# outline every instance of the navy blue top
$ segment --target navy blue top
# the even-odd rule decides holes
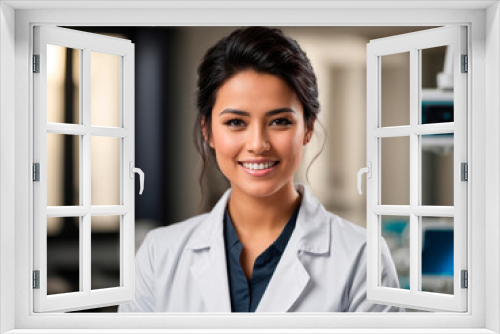
[[[248,282],[240,262],[240,258],[242,250],[242,246],[227,209],[224,216],[224,238],[226,253],[226,260],[231,302],[231,308],[232,312],[254,312],[258,305],[266,289],[296,225],[296,220],[300,206],[300,204],[292,215],[278,238],[263,252],[256,258],[250,280]]]

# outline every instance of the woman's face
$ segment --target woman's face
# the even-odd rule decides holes
[[[293,184],[293,176],[301,161],[303,146],[309,141],[312,130],[308,131],[305,125],[302,105],[295,93],[283,80],[276,76],[268,74],[260,74],[251,70],[247,70],[238,73],[229,79],[219,88],[212,111],[212,135],[209,141],[210,146],[215,150],[217,162],[220,169],[230,182],[234,191],[241,191],[251,196],[263,198],[274,194],[288,185]]]

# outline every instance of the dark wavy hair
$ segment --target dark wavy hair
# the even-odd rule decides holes
[[[206,52],[198,68],[198,75],[196,101],[198,112],[194,130],[194,138],[197,149],[202,159],[202,167],[199,178],[200,185],[203,194],[206,170],[211,161],[215,159],[215,152],[205,141],[202,129],[202,121],[205,121],[208,140],[211,136],[212,110],[218,90],[227,80],[236,74],[245,70],[253,70],[258,73],[275,75],[285,81],[295,92],[303,107],[305,124],[310,127],[320,111],[317,82],[313,68],[306,54],[294,39],[286,36],[280,29],[263,27],[248,27],[235,30],[228,36],[222,38]]]

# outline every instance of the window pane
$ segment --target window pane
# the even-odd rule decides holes
[[[120,127],[121,93],[121,56],[107,54],[95,52],[91,52],[91,126],[98,126]]]
[[[120,216],[91,216],[91,259],[92,263],[91,272],[91,289],[98,289],[116,287],[120,287]]]
[[[80,121],[79,113],[80,100],[80,50],[53,45],[47,45],[47,122],[66,123],[78,124]]]
[[[381,93],[381,127],[409,125],[410,95],[410,52],[390,55],[380,57]]]
[[[453,206],[454,202],[454,134],[438,134],[434,135],[421,135],[422,181],[422,205]]]
[[[92,136],[91,141],[91,205],[120,205],[120,181],[121,139],[119,138]]]
[[[409,137],[391,137],[389,138],[381,138],[381,205],[409,205],[409,194],[410,190],[409,173],[409,160],[410,142]]]
[[[421,52],[422,103],[421,124],[425,124],[447,122],[454,122],[454,107],[453,66],[452,47],[442,46],[437,48],[422,49]]]
[[[398,275],[399,283],[401,289],[410,289],[410,282],[409,278],[410,268],[410,239],[409,235],[410,227],[410,220],[408,216],[381,216],[381,234],[387,243],[391,253],[396,269]]]
[[[454,223],[453,218],[445,217],[421,217],[422,235],[422,259],[421,257],[422,280],[421,291],[453,294],[454,284],[453,286],[454,266]]]
[[[80,221],[80,217],[49,217],[47,220],[47,295],[81,291],[80,286],[80,246],[79,241]]]
[[[79,136],[74,135],[50,134],[47,134],[47,206],[72,206],[80,204],[80,198],[79,194],[80,184],[79,174],[80,168],[79,164],[80,148],[79,144],[80,140]]]

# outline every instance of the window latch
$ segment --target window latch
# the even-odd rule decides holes
[[[129,169],[130,173],[129,175],[132,180],[134,177],[134,173],[135,173],[139,174],[140,178],[140,189],[139,194],[142,195],[144,188],[144,183],[145,175],[143,171],[139,168],[134,167],[134,163],[131,161],[129,164]]]
[[[366,173],[367,173],[367,178],[370,179],[372,175],[371,170],[371,162],[368,162],[367,164],[368,166],[364,168],[361,168],[357,173],[357,189],[360,195],[362,194],[361,185],[362,180],[361,179],[363,174]]]

